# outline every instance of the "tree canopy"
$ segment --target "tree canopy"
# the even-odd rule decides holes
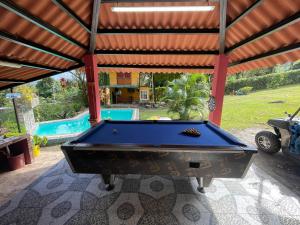
[[[45,78],[38,81],[36,85],[37,90],[37,94],[41,97],[48,98],[48,97],[52,97],[53,93],[58,91],[60,87],[60,86],[59,82],[54,79],[50,77],[46,78]]]

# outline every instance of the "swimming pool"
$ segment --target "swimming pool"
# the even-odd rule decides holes
[[[76,118],[56,121],[51,121],[43,122],[39,123],[37,127],[34,132],[35,135],[44,136],[48,136],[63,135],[79,133],[83,132],[90,128],[90,124],[88,120],[89,119],[89,115],[90,114],[86,113]],[[132,120],[134,115],[134,109],[102,109],[101,112],[101,119],[103,120],[107,119],[118,120]]]

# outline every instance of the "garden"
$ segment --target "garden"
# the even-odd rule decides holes
[[[226,129],[241,129],[254,126],[262,126],[269,118],[280,117],[284,116],[285,111],[294,111],[299,104],[300,88],[300,63],[297,62],[271,68],[248,71],[229,76],[226,84],[222,123],[222,127]],[[147,108],[140,106],[140,120],[155,119],[162,117],[169,117],[173,119],[185,120],[198,119],[208,119],[208,113],[207,102],[210,91],[210,76],[202,74],[181,74],[177,73],[171,74],[156,73],[149,76],[153,76],[154,94],[150,97],[154,107]],[[61,79],[46,78],[31,84],[22,85],[14,89],[15,92],[21,92],[23,102],[30,101],[34,96],[38,96],[39,104],[34,109],[34,115],[37,122],[52,120],[71,118],[86,110],[88,105],[87,98],[87,89],[84,72],[80,69],[72,72],[70,79],[60,78]],[[9,91],[2,91],[0,94],[0,125],[7,130],[13,135],[17,130],[13,108],[11,100],[5,98],[5,94]],[[25,132],[24,125],[21,124],[21,131]],[[141,76],[149,80],[147,76]]]
[[[274,89],[270,89],[253,92],[247,95],[236,96],[230,95],[225,95],[224,102],[221,128],[222,126],[225,130],[238,129],[242,129],[256,126],[260,127],[265,125],[268,119],[275,118],[285,117],[285,111],[290,113],[295,111],[299,106],[300,102],[299,98],[300,94],[300,84],[285,86]],[[170,117],[174,119],[179,119],[179,115],[174,113],[168,113],[168,108],[148,109],[140,109],[140,119],[142,120],[157,116],[166,117]],[[194,119],[201,119],[200,115],[196,113],[193,113]],[[203,117],[207,118],[207,114]]]

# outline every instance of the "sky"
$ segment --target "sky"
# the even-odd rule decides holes
[[[65,72],[54,76],[52,76],[52,78],[57,79],[57,80],[63,78],[67,79],[71,79],[72,78],[72,74],[69,72]]]
[[[72,74],[70,72],[66,72],[53,76],[50,77],[56,80],[58,80],[62,78],[69,79],[69,80],[72,79]],[[37,85],[36,84],[39,80],[35,81],[34,81],[29,84]]]

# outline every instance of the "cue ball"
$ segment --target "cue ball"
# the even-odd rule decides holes
[[[117,129],[113,129],[113,133],[116,134],[117,133]]]

